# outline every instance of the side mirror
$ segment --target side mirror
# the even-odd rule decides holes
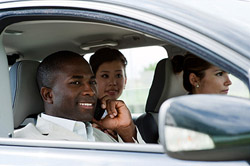
[[[223,160],[243,160],[250,159],[250,100],[241,98],[223,95],[188,95],[174,98],[168,100],[163,103],[160,109],[159,120],[159,131],[160,141],[164,146],[165,151],[169,156],[180,159],[189,160],[208,160],[212,161]]]

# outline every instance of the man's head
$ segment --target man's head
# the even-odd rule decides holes
[[[76,53],[68,51],[60,51],[55,53],[54,53],[45,58],[38,68],[37,75],[37,80],[41,95],[43,99],[45,108],[45,113],[49,115],[80,121],[91,121],[93,117],[95,108],[96,100],[96,83],[95,78],[89,65],[87,61],[83,57]]]

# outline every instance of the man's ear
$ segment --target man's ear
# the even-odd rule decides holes
[[[195,87],[200,84],[200,80],[199,77],[197,77],[194,73],[190,73],[189,78],[189,80],[192,86],[193,85]]]
[[[45,103],[46,102],[50,104],[53,104],[53,98],[52,89],[51,88],[43,87],[41,89],[41,95]]]

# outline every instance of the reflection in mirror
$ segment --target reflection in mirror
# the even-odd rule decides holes
[[[213,149],[215,146],[212,139],[210,138],[208,134],[206,134],[199,132],[194,131],[187,129],[176,127],[166,125],[165,128],[165,137],[167,138],[166,143],[168,150],[173,152],[191,150],[196,150]]]
[[[163,143],[165,150],[170,156],[182,159],[199,160],[232,160],[232,157],[237,160],[242,159],[249,159],[250,155],[250,113],[249,115],[250,107],[250,100],[237,97],[222,95],[206,95],[189,95],[173,98],[168,100],[163,103],[160,109],[159,122],[159,129],[160,141]]]

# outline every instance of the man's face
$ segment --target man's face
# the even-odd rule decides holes
[[[82,121],[86,122],[92,120],[94,113],[97,96],[96,98],[96,84],[94,76],[91,69],[89,65],[83,58],[79,57],[66,62],[64,66],[62,67],[60,71],[55,72],[55,78],[53,82],[52,92],[53,98],[52,97],[53,102],[51,108],[53,112],[53,116],[65,118],[78,121]]]

